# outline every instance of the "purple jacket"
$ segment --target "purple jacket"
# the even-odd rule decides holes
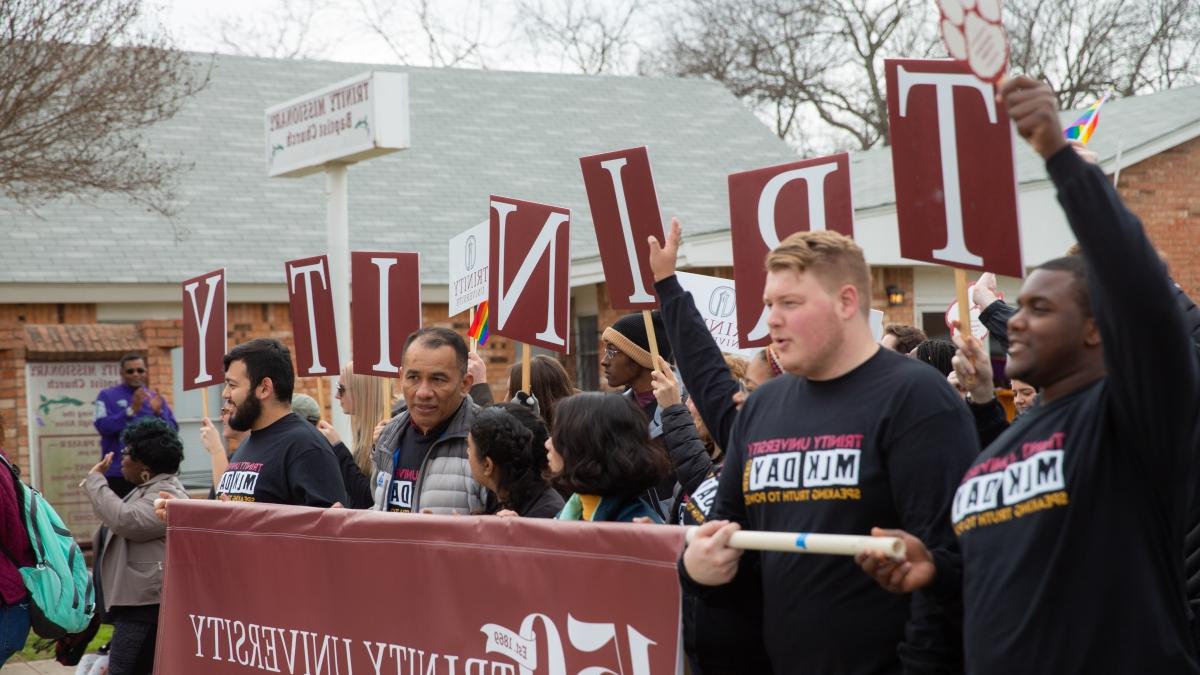
[[[114,454],[113,461],[105,475],[109,477],[121,477],[121,451],[124,445],[121,439],[121,434],[129,423],[139,418],[155,416],[150,404],[150,397],[147,396],[140,409],[129,415],[127,409],[133,399],[134,389],[123,383],[103,390],[99,393],[95,404],[94,425],[101,436],[101,459],[110,452]],[[164,397],[160,418],[167,422],[173,429],[179,430],[169,405]]]
[[[17,502],[16,486],[11,473],[6,466],[0,463],[0,544],[9,555],[0,554],[0,605],[13,605],[25,599],[27,595],[26,587],[16,565],[14,565],[10,556],[16,560],[20,566],[30,566],[34,563],[26,530]]]

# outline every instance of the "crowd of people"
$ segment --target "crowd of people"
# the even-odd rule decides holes
[[[869,328],[870,274],[862,251],[851,239],[828,230],[791,235],[767,256],[764,298],[772,343],[750,360],[722,353],[674,272],[682,231],[674,221],[665,241],[651,240],[648,262],[660,303],[651,334],[641,313],[621,317],[603,331],[602,373],[612,393],[580,392],[555,358],[534,357],[530,391],[521,391],[520,363],[510,369],[507,401],[494,404],[482,361],[456,332],[441,327],[420,328],[406,341],[397,401],[387,380],[342,370],[336,397],[351,420],[351,438],[341,439],[312,400],[295,394],[291,353],[276,339],[252,339],[226,354],[221,431],[205,419],[201,440],[213,460],[213,497],[229,501],[430,513],[698,526],[679,561],[684,646],[692,673],[1200,673],[1195,612],[1189,598],[1200,598],[1200,524],[1191,456],[1198,443],[1200,311],[1173,282],[1135,216],[1127,211],[1104,174],[1063,139],[1055,97],[1046,85],[1021,77],[1006,81],[999,95],[1018,131],[1043,158],[1079,247],[1029,273],[1015,306],[999,298],[989,273],[973,287],[992,341],[1007,354],[1003,378],[995,377],[991,355],[973,335],[938,341],[910,326],[890,325],[877,343]],[[166,401],[145,387],[146,359],[133,354],[122,361],[123,384],[102,394],[95,411],[106,454],[81,483],[104,526],[98,538],[96,577],[107,619],[116,625],[106,667],[111,675],[151,672],[168,507],[187,496],[176,475],[183,451]],[[867,552],[854,558],[746,551],[729,546],[732,534],[740,529],[899,536],[907,550],[904,560]],[[1011,388],[1016,415],[1012,420],[996,397],[998,384]],[[0,593],[7,604],[14,569],[0,559]],[[19,547],[6,528],[0,542]],[[0,508],[9,486],[0,480]]]

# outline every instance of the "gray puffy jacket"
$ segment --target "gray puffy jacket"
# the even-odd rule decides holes
[[[414,490],[413,513],[428,510],[435,514],[466,514],[483,512],[486,502],[486,489],[473,480],[468,460],[467,437],[471,424],[480,408],[470,398],[466,398],[442,435],[431,447],[423,460]],[[385,511],[388,507],[387,499],[395,472],[393,451],[409,422],[409,413],[404,411],[389,422],[382,432],[372,452],[374,510]]]

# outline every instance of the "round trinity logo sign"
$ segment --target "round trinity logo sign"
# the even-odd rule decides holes
[[[465,246],[465,266],[468,271],[472,271],[476,265],[477,247],[476,239],[473,234],[467,238]]]
[[[735,306],[735,293],[733,287],[722,286],[717,288],[711,293],[708,304],[708,308],[711,314],[719,318],[725,318],[729,316],[734,312]]]

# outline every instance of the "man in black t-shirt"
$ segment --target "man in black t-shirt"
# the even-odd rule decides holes
[[[1000,95],[1017,129],[1042,157],[1083,254],[1046,262],[1028,276],[1020,293],[1019,308],[1008,322],[1008,374],[1040,389],[1040,404],[1019,418],[983,451],[963,477],[953,500],[952,521],[962,549],[961,575],[927,556],[924,537],[885,531],[906,539],[909,560],[899,564],[863,555],[859,563],[887,589],[900,592],[926,587],[941,595],[962,594],[966,664],[970,674],[1049,673],[1200,673],[1185,603],[1182,546],[1191,488],[1200,379],[1194,349],[1165,269],[1136,217],[1127,210],[1101,170],[1080,158],[1064,141],[1055,95],[1048,85],[1020,76],[1004,83]]]
[[[793,234],[768,256],[765,294],[772,345],[786,374],[761,384],[748,398],[735,421],[711,519],[698,529],[696,538],[685,551],[680,568],[684,588],[717,602],[737,588],[730,582],[754,566],[726,543],[739,526],[757,530],[867,535],[874,519],[909,524],[937,543],[939,557],[954,557],[954,538],[948,522],[949,505],[957,480],[979,449],[966,407],[935,369],[876,345],[869,326],[870,275],[861,250],[850,238],[828,231]],[[911,599],[885,594],[844,557],[766,553],[760,555],[764,643],[775,672],[850,673],[951,672],[961,668],[960,641],[946,610],[922,594]]]

